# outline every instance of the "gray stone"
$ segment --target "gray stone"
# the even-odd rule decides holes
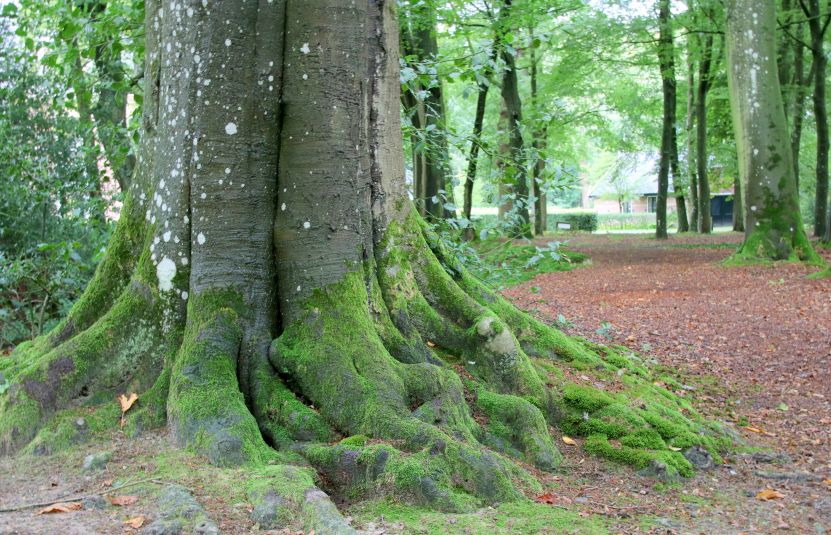
[[[93,510],[100,510],[104,509],[108,506],[108,502],[103,496],[99,495],[93,495],[83,499],[82,501],[84,509]]]
[[[686,449],[683,453],[683,455],[694,468],[701,471],[706,470],[710,470],[715,467],[715,463],[710,453],[703,447],[696,445]]]
[[[112,456],[112,452],[108,451],[104,451],[91,454],[86,456],[83,462],[82,468],[86,471],[90,471],[104,468],[110,460]]]
[[[285,527],[291,518],[291,511],[286,500],[272,491],[268,491],[262,496],[252,496],[252,502],[254,505],[251,515],[251,519],[265,529],[273,529]]]
[[[647,467],[637,472],[640,476],[653,478],[665,482],[674,482],[680,480],[680,476],[673,470],[671,470],[667,464],[657,459],[652,459]]]
[[[218,527],[208,517],[204,510],[192,495],[189,490],[178,485],[170,485],[163,490],[159,497],[158,503],[159,509],[159,518],[142,530],[143,535],[178,535],[184,533],[193,533],[203,535],[215,535],[219,533]]]
[[[751,460],[757,463],[772,464],[792,464],[793,462],[790,456],[784,453],[772,452],[757,452],[752,454]]]

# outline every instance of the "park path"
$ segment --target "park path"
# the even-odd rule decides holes
[[[673,236],[666,242],[657,242],[652,236],[634,235],[618,236],[574,235],[567,246],[591,256],[590,266],[567,272],[548,273],[504,292],[513,302],[547,322],[565,324],[565,331],[597,341],[625,345],[680,373],[696,390],[693,394],[708,415],[733,422],[752,443],[770,445],[793,459],[787,470],[824,483],[811,486],[775,481],[768,484],[793,488],[792,502],[831,510],[831,389],[831,279],[808,279],[814,269],[796,265],[726,267],[721,264],[741,241],[742,235],[733,233],[710,236]],[[783,511],[782,527],[794,524]],[[830,251],[823,251],[826,260],[831,259]]]

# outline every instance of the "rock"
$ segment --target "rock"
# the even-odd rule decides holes
[[[683,453],[683,455],[692,466],[697,470],[701,471],[714,469],[715,463],[710,453],[703,447],[696,445],[686,449]]]
[[[85,471],[90,471],[104,468],[110,460],[112,456],[112,451],[105,451],[91,454],[86,456],[83,462],[82,469]]]
[[[757,463],[770,464],[777,464],[788,465],[793,463],[793,461],[786,453],[766,452],[757,452],[751,455],[751,460]]]
[[[201,506],[186,488],[176,485],[170,485],[163,490],[158,500],[159,510],[159,518],[142,530],[143,535],[178,535],[186,532],[204,535],[215,535],[219,533],[218,527],[210,520]]]
[[[823,476],[807,472],[775,472],[759,470],[754,472],[756,476],[766,479],[770,479],[782,481],[807,482],[812,482],[821,481],[825,479]]]
[[[265,529],[274,529],[286,527],[290,522],[292,513],[286,500],[272,491],[268,491],[263,495],[259,496],[255,495],[251,495],[251,501],[254,505],[251,515],[251,519]]]
[[[93,495],[83,499],[82,501],[84,509],[93,510],[100,510],[104,509],[108,506],[108,502],[103,496],[99,495]]]
[[[654,478],[664,482],[674,482],[679,480],[680,476],[673,470],[671,470],[667,464],[657,459],[652,459],[647,467],[637,472],[637,474],[641,476]]]

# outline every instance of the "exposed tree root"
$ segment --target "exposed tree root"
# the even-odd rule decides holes
[[[20,350],[2,372],[13,385],[0,399],[0,444],[5,454],[27,445],[30,453],[46,453],[90,436],[118,420],[119,408],[112,401],[94,412],[84,409],[113,399],[117,393],[136,390],[141,400],[128,416],[126,430],[130,435],[168,422],[176,442],[204,455],[215,465],[245,465],[256,474],[248,494],[255,509],[282,526],[297,511],[302,511],[303,524],[327,533],[349,530],[327,496],[315,486],[316,473],[326,490],[347,501],[386,494],[446,511],[468,511],[484,503],[514,501],[541,488],[523,462],[545,471],[555,470],[563,460],[548,429],[552,426],[571,436],[586,436],[586,451],[641,469],[659,463],[668,474],[692,475],[693,469],[680,450],[701,445],[715,458],[730,442],[718,427],[700,417],[686,400],[653,383],[658,379],[636,356],[568,337],[530,317],[471,277],[462,266],[446,254],[439,239],[413,213],[397,228],[391,224],[375,255],[339,283],[314,292],[298,317],[272,342],[268,357],[240,360],[246,346],[246,302],[235,290],[205,290],[187,300],[187,310],[142,281],[151,277],[146,259],[137,261],[136,274],[111,307],[85,329],[38,355],[33,345]],[[247,374],[249,396],[241,390],[240,375]],[[659,378],[672,389],[671,378]]]

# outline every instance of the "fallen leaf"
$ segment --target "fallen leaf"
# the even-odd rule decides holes
[[[432,348],[435,347],[436,344],[433,342],[429,340],[426,342],[427,346]]]
[[[569,437],[564,435],[561,440],[566,444],[574,446],[578,445],[577,444],[577,442],[573,439]]]
[[[679,452],[683,449],[681,448],[676,447],[669,445],[668,445],[668,449],[672,451]]]
[[[66,502],[64,503],[58,503],[47,506],[37,512],[38,515],[47,514],[62,513],[74,511],[79,510],[83,508],[82,502]]]
[[[130,393],[129,397],[121,394],[118,399],[121,406],[122,413],[126,413],[133,405],[138,399],[138,395],[134,392]]]
[[[744,429],[751,432],[760,434],[764,434],[764,430],[754,427],[750,426],[746,426],[742,428]]]
[[[768,501],[776,499],[781,499],[785,497],[785,495],[775,490],[769,488],[761,491],[756,495],[756,499],[762,501]]]
[[[110,504],[118,506],[126,506],[134,504],[138,499],[138,497],[133,495],[125,495],[121,496],[113,496],[109,498]]]
[[[552,505],[556,503],[556,496],[550,493],[545,493],[534,498],[537,503],[552,504]]]
[[[125,521],[124,523],[135,529],[139,528],[144,524],[145,520],[144,516],[140,515]]]

